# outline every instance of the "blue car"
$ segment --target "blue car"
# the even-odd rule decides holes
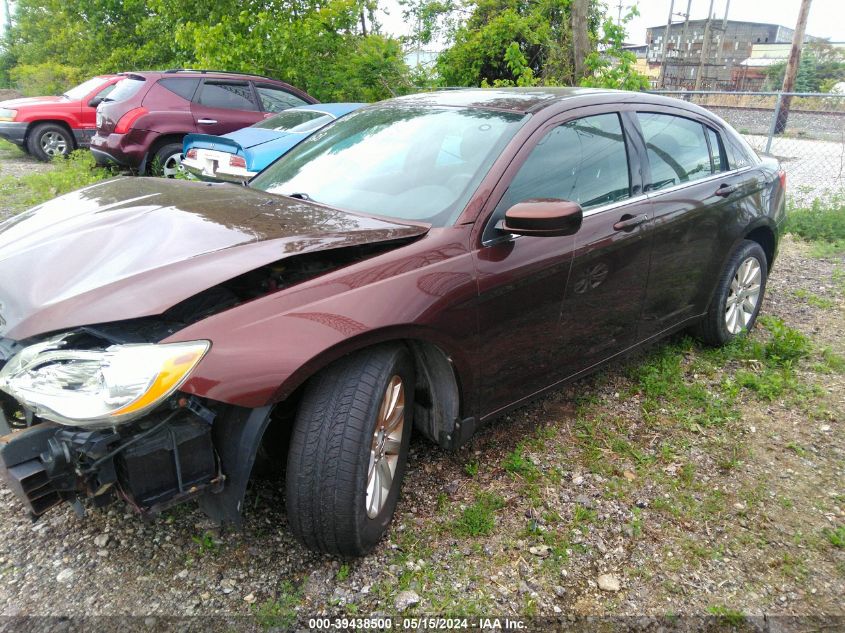
[[[337,119],[365,105],[361,103],[324,103],[291,108],[253,125],[222,136],[199,134],[189,134],[184,138],[182,166],[190,174],[202,180],[241,182],[249,179],[310,135]]]

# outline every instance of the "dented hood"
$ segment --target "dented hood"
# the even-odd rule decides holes
[[[419,236],[429,229],[424,225],[395,222],[354,214],[230,184],[213,184],[145,178],[118,178],[65,195],[0,224],[0,337],[21,340],[38,334],[80,326],[160,314],[177,303],[205,289],[259,267],[296,254]]]

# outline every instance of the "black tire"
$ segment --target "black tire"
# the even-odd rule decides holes
[[[161,177],[175,178],[177,174],[182,172],[181,163],[181,159],[183,148],[182,142],[176,143],[169,143],[159,148],[155,153],[150,161],[148,170],[151,175]],[[177,164],[174,166],[174,159]]]
[[[396,345],[383,345],[343,358],[313,378],[307,386],[298,410],[292,434],[287,466],[286,487],[287,514],[291,531],[297,539],[311,549],[339,556],[361,556],[370,551],[385,533],[395,510],[405,469],[413,419],[415,373],[413,361],[407,348]],[[374,517],[367,516],[368,471],[384,393],[395,376],[400,378],[404,392],[404,420],[398,445],[398,460],[384,504]]]
[[[75,149],[73,134],[64,126],[52,123],[42,123],[35,125],[28,135],[26,145],[28,153],[40,160],[47,162],[58,156],[66,156]]]
[[[693,329],[693,333],[706,344],[714,346],[722,346],[734,339],[740,332],[731,332],[728,326],[727,317],[727,302],[732,293],[731,285],[741,265],[750,258],[755,259],[760,271],[759,292],[753,311],[750,311],[750,317],[745,324],[741,326],[741,332],[748,331],[754,326],[764,298],[768,272],[767,259],[762,247],[756,242],[748,240],[743,240],[730,257],[722,273],[711,301],[707,314]]]

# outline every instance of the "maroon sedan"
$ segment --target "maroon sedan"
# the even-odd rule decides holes
[[[691,326],[707,344],[723,344],[755,324],[784,218],[784,173],[763,162],[727,124],[693,104],[645,94],[577,89],[455,90],[395,99],[360,109],[311,137],[244,186],[126,178],[101,183],[54,200],[0,225],[0,388],[7,436],[0,441],[4,479],[34,516],[65,500],[81,512],[120,497],[144,515],[192,498],[216,520],[238,524],[247,483],[257,459],[286,467],[286,497],[290,528],[309,548],[352,556],[370,551],[385,531],[396,507],[412,430],[445,447],[457,448],[487,421],[655,339]]]

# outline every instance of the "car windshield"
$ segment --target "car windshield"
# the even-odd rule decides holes
[[[359,110],[338,120],[310,137],[262,172],[249,183],[251,187],[278,194],[304,198],[344,209],[403,219],[428,222],[436,226],[448,226],[455,221],[495,159],[528,117],[523,115],[481,109],[387,104]]]
[[[106,78],[98,77],[94,77],[71,89],[64,93],[63,96],[72,100],[78,100],[83,98],[97,88],[105,84],[109,80]]]
[[[299,110],[291,109],[266,119],[255,124],[251,127],[289,133],[306,133],[320,128],[333,120],[333,116],[322,112],[305,110]]]

